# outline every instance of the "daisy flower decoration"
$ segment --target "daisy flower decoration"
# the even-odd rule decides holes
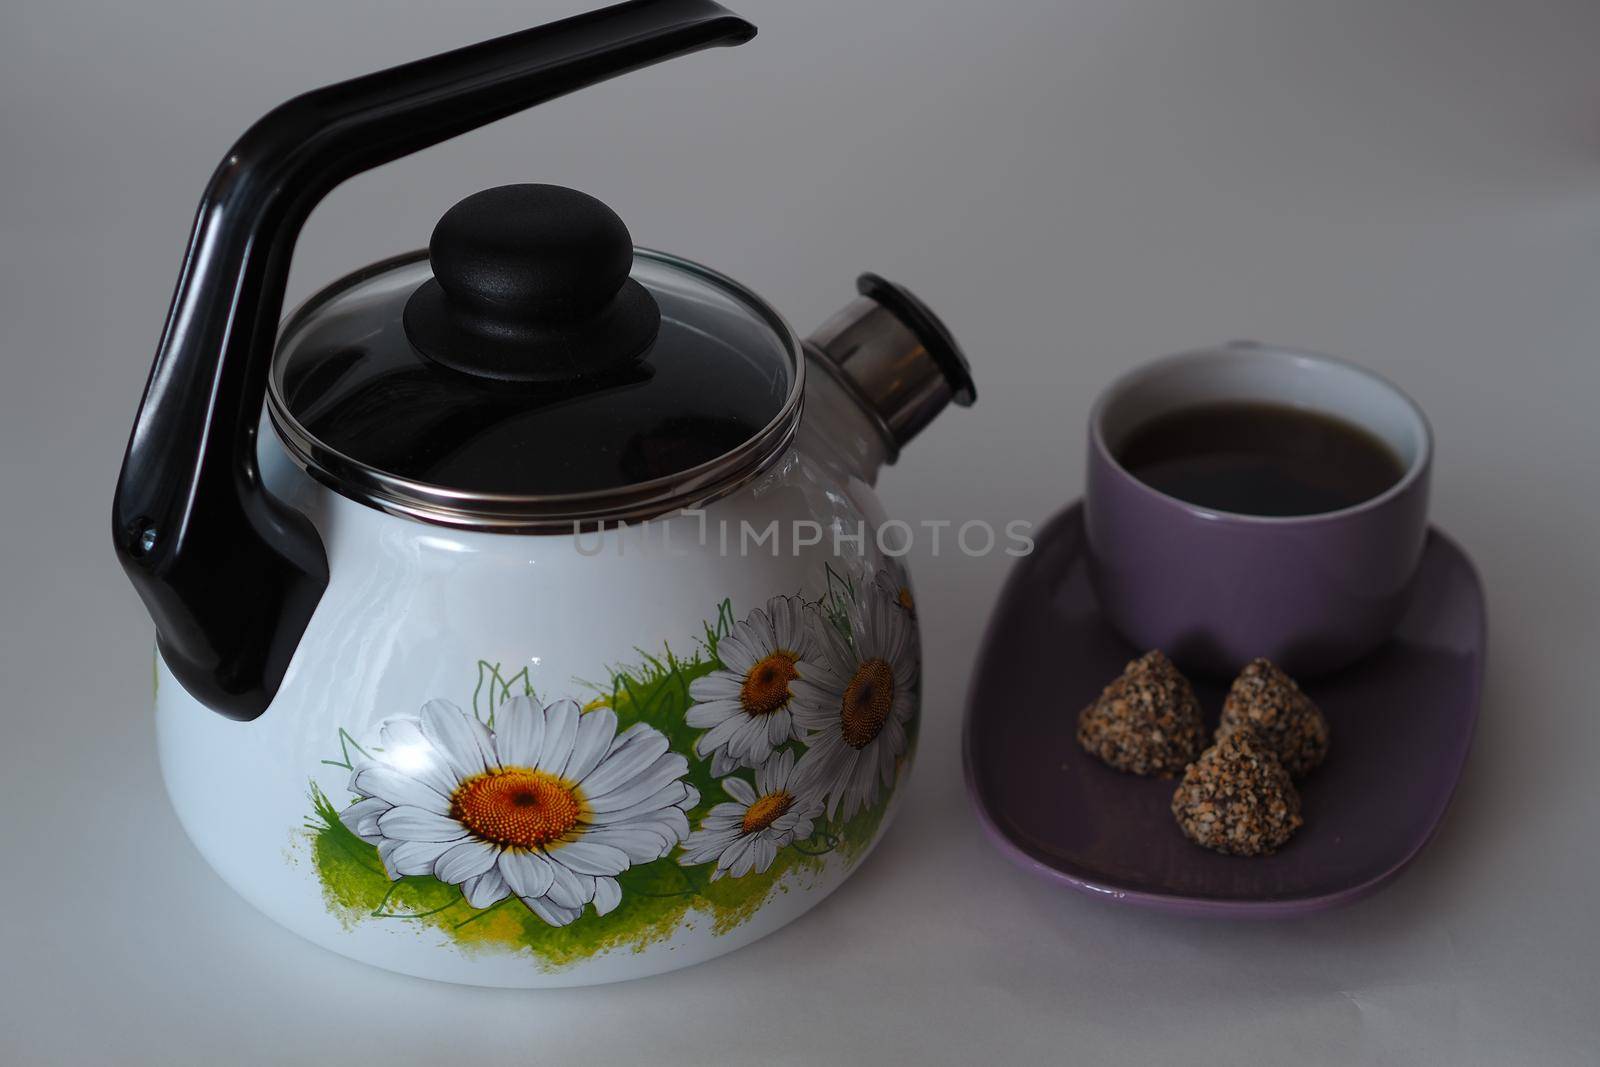
[[[736,878],[768,870],[782,848],[812,835],[815,820],[822,814],[821,800],[799,789],[793,781],[794,753],[784,750],[755,770],[755,786],[743,777],[725,777],[720,784],[732,801],[715,805],[702,821],[701,826],[686,838],[678,863],[687,866],[716,862],[710,879],[714,880],[728,874]]]
[[[913,618],[917,616],[915,601],[906,575],[897,568],[886,566],[877,569],[873,579],[874,585],[881,596],[907,613]]]
[[[893,785],[898,758],[908,749],[907,726],[916,709],[915,687],[918,640],[914,621],[875,585],[865,585],[858,601],[844,605],[850,632],[848,641],[837,627],[819,621],[816,633],[825,672],[809,672],[795,683],[796,722],[808,747],[794,770],[799,787],[825,796],[829,819],[837,812],[845,820],[877,800],[880,789]]]
[[[460,888],[470,906],[482,909],[513,895],[550,926],[570,925],[589,904],[603,916],[622,899],[617,874],[667,855],[689,832],[687,812],[700,798],[685,781],[687,759],[669,751],[667,737],[643,723],[618,733],[616,715],[605,707],[582,713],[575,702],[563,699],[544,708],[522,695],[497,708],[492,729],[447,700],[429,701],[418,717],[389,719],[380,728],[381,749],[354,764],[348,788],[360,797],[340,815],[347,828],[376,847],[389,878],[429,875]]]
[[[685,714],[688,725],[707,730],[695,744],[698,755],[712,760],[712,773],[720,778],[741,766],[757,768],[766,762],[774,750],[795,736],[794,684],[815,657],[814,624],[818,612],[795,596],[777,596],[752,612],[716,643],[716,654],[724,668],[694,680],[689,687],[690,698],[696,702]]]

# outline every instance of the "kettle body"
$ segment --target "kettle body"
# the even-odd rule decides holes
[[[607,532],[519,535],[451,530],[384,513],[326,488],[297,465],[270,426],[260,434],[261,470],[272,492],[314,521],[329,554],[331,580],[268,713],[242,724],[209,712],[157,661],[156,707],[161,765],[174,808],[199,851],[234,889],[276,921],[324,947],[388,969],[451,982],[522,987],[597,983],[644,976],[722,955],[787,923],[828,895],[867,854],[890,821],[917,739],[920,670],[915,606],[902,568],[876,548],[883,517],[872,486],[883,445],[850,400],[826,375],[812,375],[796,442],[756,480],[701,510]],[[687,726],[698,679],[730,674],[731,647],[775,597],[810,605],[801,616],[829,626],[827,615],[904,633],[893,650],[914,686],[865,750],[875,777],[847,818],[842,796],[832,818],[808,796],[810,833],[769,832],[776,857],[712,879],[721,855],[685,865],[683,849],[616,874],[621,900],[604,916],[592,904],[568,926],[551,926],[511,895],[475,909],[457,885],[419,874],[392,880],[376,847],[339,818],[357,800],[350,783],[365,754],[384,759],[384,724],[416,717],[429,702],[446,702],[486,724],[516,696],[545,705],[572,699],[586,715],[609,708],[621,734],[640,722],[658,730],[682,759],[701,802],[688,810],[691,834],[717,805],[754,806],[723,783],[694,743],[708,731]],[[761,766],[733,772],[763,799]],[[805,746],[792,740],[777,750],[803,761]]]

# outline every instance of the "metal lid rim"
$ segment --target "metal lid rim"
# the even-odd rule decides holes
[[[515,532],[560,532],[618,522],[635,522],[706,503],[741,488],[777,460],[792,443],[802,414],[807,359],[797,334],[768,302],[735,280],[689,259],[635,246],[635,255],[693,275],[722,288],[752,310],[778,335],[793,367],[793,379],[783,406],[763,428],[735,448],[710,461],[672,475],[628,485],[576,493],[518,494],[470,491],[395,476],[326,446],[293,417],[279,387],[277,353],[268,383],[266,412],[294,462],[323,484],[345,496],[388,513],[455,528]],[[343,276],[306,299],[285,318],[278,333],[281,339],[349,288],[387,272],[427,259],[427,250],[421,249],[384,259]]]

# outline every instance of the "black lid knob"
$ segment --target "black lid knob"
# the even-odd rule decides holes
[[[428,251],[435,278],[419,287],[406,303],[404,323],[408,339],[427,357],[454,370],[501,381],[569,381],[612,371],[639,358],[649,348],[660,326],[659,310],[649,292],[629,277],[633,259],[631,236],[621,219],[604,203],[584,193],[554,185],[520,184],[486,190],[465,198],[444,214],[433,231]]]

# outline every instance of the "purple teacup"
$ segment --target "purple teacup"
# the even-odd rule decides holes
[[[1432,446],[1430,429],[1419,407],[1398,388],[1368,370],[1328,356],[1239,342],[1154,360],[1122,376],[1101,395],[1091,413],[1084,516],[1101,609],[1125,638],[1140,649],[1160,648],[1184,668],[1226,677],[1259,655],[1268,657],[1292,674],[1307,677],[1337,670],[1370,653],[1387,638],[1403,612],[1425,540]],[[1288,516],[1256,515],[1208,508],[1167,494],[1136,478],[1118,458],[1134,433],[1156,419],[1192,408],[1239,402],[1289,407],[1336,417],[1369,433],[1390,450],[1403,471],[1395,482],[1371,497],[1335,510]]]

